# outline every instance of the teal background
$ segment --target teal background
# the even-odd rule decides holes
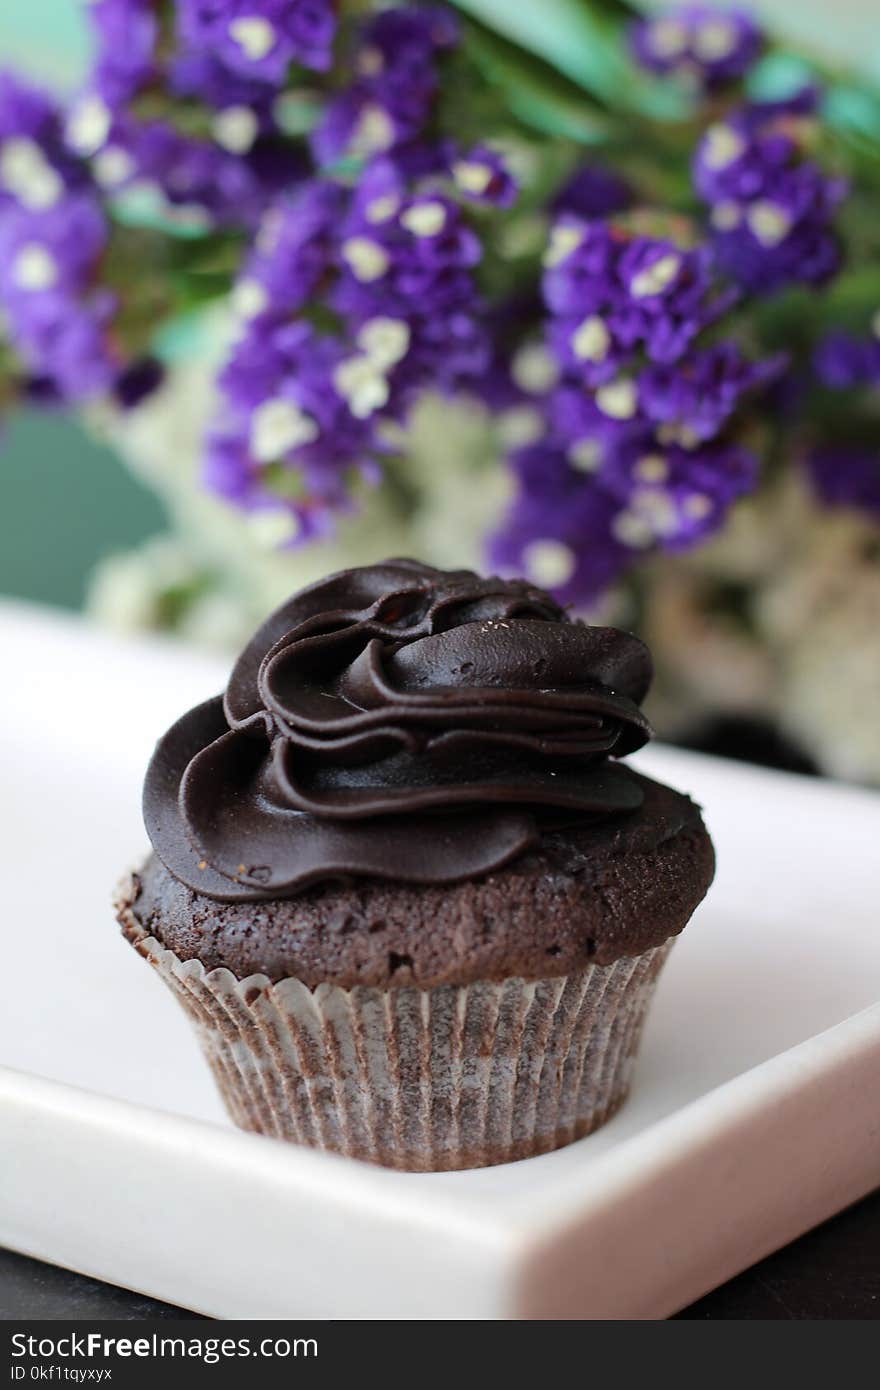
[[[0,465],[0,593],[76,608],[82,604],[88,573],[96,561],[111,552],[124,549],[163,528],[163,514],[157,499],[126,470],[115,454],[95,444],[66,416],[26,413],[11,421],[4,432]]]
[[[65,417],[25,414],[8,423],[0,439],[0,592],[75,607],[81,604],[89,571],[98,558],[131,545],[164,527],[160,505],[111,453],[95,444],[75,421]],[[75,87],[88,62],[88,34],[83,0],[0,0],[0,65],[16,67],[60,89]],[[877,0],[836,0],[832,10],[823,0],[761,0],[752,7],[785,33],[880,72],[880,45],[877,41]],[[654,0],[650,8],[662,7]]]

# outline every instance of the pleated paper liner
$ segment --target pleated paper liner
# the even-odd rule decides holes
[[[588,1134],[608,1120],[626,1098],[645,1015],[658,976],[675,938],[638,956],[552,978],[448,985],[422,989],[407,985],[385,989],[322,984],[313,989],[290,977],[274,984],[262,973],[239,980],[228,968],[205,969],[198,960],[182,961],[142,928],[131,913],[131,883],[121,886],[117,905],[125,936],[165,980],[190,1016],[233,1122],[241,1128],[402,1170],[437,1171],[488,1166],[547,1152]]]

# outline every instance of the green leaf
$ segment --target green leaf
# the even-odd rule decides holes
[[[197,240],[210,235],[213,229],[210,219],[195,206],[176,208],[165,201],[158,188],[144,185],[139,187],[134,186],[113,197],[110,204],[113,217],[122,225],[128,227],[146,228],[180,240]]]
[[[749,98],[756,101],[771,101],[787,99],[818,78],[815,66],[799,55],[787,51],[773,50],[760,59],[747,77],[746,88]]]
[[[629,109],[664,119],[676,119],[687,113],[687,97],[673,82],[656,82],[638,71],[628,57],[624,30],[631,14],[627,7],[610,0],[541,0],[540,4],[517,0],[453,0],[458,7],[520,49],[539,58],[612,109]]]
[[[216,352],[218,320],[214,314],[201,308],[180,314],[164,324],[155,332],[152,343],[153,352],[168,366],[209,358]]]
[[[826,92],[823,108],[823,113],[829,124],[851,143],[863,158],[876,165],[880,163],[880,93],[875,89],[850,82],[833,83]]]
[[[844,271],[820,293],[805,287],[796,287],[763,301],[756,301],[751,309],[752,319],[760,340],[765,348],[807,353],[811,351],[817,339],[830,328],[845,328],[856,333],[865,333],[871,316],[880,300],[880,266],[865,265]]]
[[[856,152],[864,165],[880,165],[880,91],[870,83],[823,66],[811,59],[785,51],[773,50],[764,57],[749,76],[747,84],[748,96],[754,100],[774,100],[785,99],[811,83],[818,83],[823,95],[821,109],[823,121]]]
[[[544,63],[481,26],[471,23],[468,27],[468,49],[474,61],[482,70],[487,78],[502,94],[511,112],[523,123],[545,134],[565,137],[581,143],[598,143],[607,137],[609,120],[577,86],[555,72]]]

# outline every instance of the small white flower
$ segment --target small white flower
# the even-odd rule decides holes
[[[615,419],[630,419],[636,414],[638,402],[636,386],[630,379],[622,378],[599,387],[596,393],[596,404],[605,415]]]
[[[66,126],[66,137],[69,144],[75,152],[85,157],[89,157],[97,153],[105,143],[109,134],[112,122],[111,111],[96,93],[84,95],[72,108]]]
[[[55,259],[45,246],[36,242],[25,244],[18,252],[13,263],[12,272],[13,281],[19,288],[29,291],[40,291],[48,289],[55,285],[59,277],[59,268]]]
[[[136,168],[135,162],[126,150],[118,146],[111,145],[99,151],[94,158],[92,166],[96,180],[102,187],[109,188],[117,187],[131,177]]]
[[[501,412],[495,417],[495,425],[501,442],[505,448],[510,449],[521,447],[535,442],[544,436],[546,424],[543,414],[533,407],[527,405],[513,406]]]
[[[0,148],[0,182],[25,206],[33,210],[44,210],[54,205],[63,193],[63,181],[57,172],[48,162],[39,146],[32,140],[22,137],[11,137]]]
[[[735,229],[740,223],[742,219],[742,210],[736,202],[730,201],[725,201],[715,205],[711,210],[710,217],[713,226],[720,231],[729,231]]]
[[[511,364],[511,374],[516,384],[523,390],[532,394],[542,394],[550,390],[557,383],[559,376],[559,366],[552,354],[541,344],[528,344],[520,349],[513,358]]]
[[[602,444],[596,439],[585,438],[575,442],[568,450],[566,456],[572,468],[579,472],[587,474],[596,472],[601,465],[604,455]]]
[[[231,296],[231,302],[234,313],[242,319],[252,319],[258,317],[268,307],[269,297],[265,286],[260,282],[252,278],[244,278],[234,286]]]
[[[686,52],[689,40],[689,29],[680,21],[674,18],[667,17],[655,20],[649,25],[648,36],[649,47],[659,59],[672,59]]]
[[[382,107],[376,104],[370,103],[364,106],[350,141],[350,152],[358,156],[367,156],[387,150],[393,144],[395,137],[395,129],[392,119]]]
[[[366,418],[387,403],[389,395],[388,381],[376,363],[366,356],[355,356],[340,363],[336,368],[333,375],[334,384],[338,392],[346,401],[352,414],[359,419]]]
[[[439,234],[443,229],[446,223],[447,217],[446,209],[443,204],[437,201],[429,201],[416,204],[406,210],[400,218],[401,225],[414,235],[420,237],[431,237]]]
[[[284,223],[284,215],[279,208],[271,208],[264,215],[260,223],[255,240],[256,249],[263,255],[271,255],[275,250],[278,244],[280,233]]]
[[[365,209],[366,220],[373,225],[384,223],[396,215],[400,206],[400,199],[396,194],[390,193],[371,200]]]
[[[230,22],[228,33],[249,60],[257,62],[268,55],[276,43],[276,32],[274,27],[264,16],[255,15],[238,17]]]
[[[549,243],[543,257],[543,263],[545,267],[552,268],[560,264],[572,254],[583,242],[584,234],[581,229],[570,224],[556,224],[551,230]]]
[[[741,156],[745,148],[745,142],[741,134],[731,126],[723,123],[715,123],[708,128],[701,149],[702,162],[711,170],[718,171],[728,166]]]
[[[360,51],[357,62],[358,71],[365,76],[377,76],[382,72],[385,66],[384,58],[381,50],[375,46],[370,45]]]
[[[764,247],[771,248],[777,246],[785,239],[791,229],[791,219],[783,208],[769,200],[758,200],[750,205],[746,215],[748,225],[754,236]]]
[[[678,526],[678,515],[675,503],[671,495],[661,487],[641,487],[633,492],[630,503],[630,511],[649,526],[654,537],[674,534]]]
[[[247,530],[259,549],[273,551],[295,538],[300,529],[300,523],[295,513],[278,509],[267,509],[253,513],[246,518]]]
[[[527,577],[536,584],[547,587],[557,587],[566,583],[572,576],[576,567],[576,557],[572,549],[562,542],[550,539],[535,540],[526,546],[522,555],[522,562]]]
[[[575,356],[581,361],[601,362],[607,357],[611,344],[611,336],[605,322],[597,315],[593,315],[584,320],[572,336],[571,346]]]
[[[493,171],[487,164],[474,160],[461,160],[454,163],[452,167],[453,178],[458,187],[466,194],[474,196],[482,196],[492,183]]]
[[[646,549],[655,541],[655,534],[648,520],[634,511],[624,510],[613,516],[610,526],[611,534],[620,544],[632,549]]]
[[[212,133],[217,143],[230,152],[236,154],[245,154],[251,149],[259,131],[259,121],[254,111],[250,107],[238,105],[226,108],[217,113],[212,123]]]
[[[357,341],[365,356],[378,367],[387,369],[401,360],[408,350],[411,336],[409,325],[404,321],[382,316],[378,316],[365,322],[358,333]]]
[[[691,493],[686,496],[682,503],[682,511],[687,518],[698,521],[706,519],[713,511],[712,499],[705,493]]]
[[[647,454],[637,460],[633,470],[636,477],[646,483],[663,483],[669,478],[669,466],[662,454]]]
[[[390,259],[386,251],[379,243],[364,237],[354,237],[345,241],[341,248],[342,256],[357,279],[368,284],[382,277],[389,268]]]
[[[658,425],[656,433],[658,441],[663,445],[679,445],[685,449],[692,450],[702,443],[700,436],[688,425],[680,421],[669,421]]]
[[[693,49],[700,60],[707,63],[720,61],[730,56],[736,50],[738,39],[738,31],[735,25],[722,15],[712,20],[698,25],[692,39]]]
[[[639,272],[630,280],[630,292],[637,298],[647,297],[660,294],[670,286],[680,272],[682,262],[681,256],[673,252],[659,258]]]
[[[250,448],[255,459],[262,463],[270,463],[297,447],[314,441],[319,435],[318,424],[293,401],[281,398],[275,398],[265,401],[255,409],[251,418],[250,437]]]

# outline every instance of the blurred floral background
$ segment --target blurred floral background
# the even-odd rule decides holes
[[[41,584],[76,531],[95,558],[85,602],[99,620],[126,630],[161,629],[230,648],[289,590],[332,569],[394,553],[523,572],[589,618],[634,628],[652,644],[658,666],[651,716],[666,738],[880,784],[880,80],[869,5],[816,5],[634,7],[619,0],[373,4],[348,0],[37,0],[0,20],[0,408],[5,419],[2,589],[58,599]]]

